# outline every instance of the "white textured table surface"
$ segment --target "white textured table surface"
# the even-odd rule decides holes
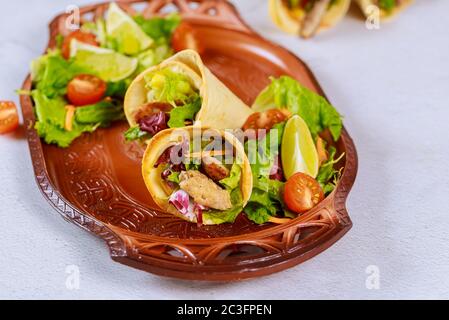
[[[449,298],[449,18],[449,4],[447,0],[419,1],[393,23],[381,26],[381,30],[368,32],[363,23],[351,14],[335,29],[309,41],[303,41],[279,32],[268,18],[265,0],[234,1],[249,24],[266,37],[287,47],[305,60],[314,72],[328,96],[345,116],[345,124],[356,143],[360,160],[360,168],[356,183],[348,201],[348,209],[354,223],[353,229],[334,246],[306,263],[275,275],[239,283],[204,283],[165,279],[127,267],[112,261],[103,242],[60,218],[42,197],[35,182],[26,140],[12,136],[0,136],[0,244],[0,298],[150,298],[275,299],[304,298]],[[30,61],[41,53],[47,41],[47,22],[69,4],[85,4],[91,1],[64,0],[60,1],[15,0],[1,2],[2,11],[11,13],[0,18],[0,98],[18,100],[13,91],[21,85]],[[78,290],[66,289],[66,267],[77,264],[80,272],[80,286]],[[366,286],[366,268],[371,265],[377,266],[380,273],[380,289],[369,290]]]

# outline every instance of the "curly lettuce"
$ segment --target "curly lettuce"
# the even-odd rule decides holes
[[[252,193],[247,205],[243,210],[249,219],[258,224],[262,224],[268,222],[271,216],[276,216],[277,212],[283,211],[285,206],[282,201],[281,193],[283,189],[284,183],[278,180],[270,179],[270,172],[276,157],[278,156],[285,123],[278,123],[265,136],[262,140],[250,140],[245,143],[245,149],[249,159],[253,176],[253,188]],[[255,149],[257,152],[250,152],[249,149]]]
[[[197,98],[198,94],[193,86],[187,76],[173,71],[168,68],[165,68],[146,75],[145,76],[146,87],[154,97],[155,100],[159,102],[166,102],[176,107],[181,104],[186,104]]]
[[[106,20],[100,18],[93,22],[82,23],[81,30],[95,35],[100,47],[89,50],[78,50],[76,55],[67,60],[62,57],[60,49],[64,39],[63,35],[57,35],[57,48],[34,60],[31,65],[31,75],[34,87],[31,93],[20,92],[20,94],[31,94],[35,104],[36,122],[35,126],[39,135],[47,143],[52,143],[62,147],[67,147],[79,136],[84,132],[91,132],[100,126],[105,127],[109,125],[114,121],[123,119],[123,107],[121,102],[130,83],[136,75],[145,69],[159,63],[173,54],[170,44],[172,34],[182,19],[177,14],[147,19],[141,16],[131,17],[114,4],[110,5]],[[88,74],[98,76],[107,82],[107,90],[104,96],[109,98],[89,106],[77,107],[74,113],[67,113],[67,106],[69,102],[65,99],[68,83],[79,74]],[[125,135],[128,141],[143,138],[149,134],[131,127]],[[131,71],[120,78],[109,76],[124,68]],[[174,115],[173,121],[177,118],[188,117],[188,107],[178,115]],[[136,66],[135,70],[125,64],[130,61]],[[67,121],[71,121],[69,127],[65,127]],[[105,61],[105,54],[111,59]],[[119,20],[122,24],[113,24]]]
[[[336,158],[336,153],[337,151],[335,147],[329,147],[329,155],[328,160],[321,165],[316,179],[322,187],[323,191],[326,195],[332,192],[335,188],[341,175],[341,170],[337,170],[333,167],[344,157],[344,153],[339,156],[341,157]]]
[[[338,140],[341,134],[342,126],[342,117],[338,112],[326,99],[298,83],[295,79],[287,76],[282,76],[278,79],[272,78],[271,84],[259,94],[253,105],[253,109],[257,111],[262,111],[275,108],[287,108],[293,114],[298,114],[305,121],[314,137],[326,129],[330,131],[334,140]]]
[[[201,99],[198,95],[194,101],[183,106],[178,107],[174,108],[170,111],[170,118],[167,124],[170,128],[175,128],[184,127],[186,120],[194,120],[197,113],[201,107]]]
[[[46,143],[51,144],[56,144],[60,147],[67,147],[78,137],[84,132],[93,132],[101,123],[87,123],[83,124],[73,120],[71,131],[65,130],[66,112],[66,103],[62,97],[49,98],[40,91],[35,89],[31,94],[35,104],[35,110],[37,119],[35,126],[39,136],[43,138]]]

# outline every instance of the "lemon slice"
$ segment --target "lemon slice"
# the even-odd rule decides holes
[[[285,177],[288,179],[293,175],[298,172],[306,173],[307,174],[314,178],[317,176],[319,167],[319,158],[312,136],[308,127],[304,120],[299,115],[294,115],[286,123],[282,139],[281,152],[281,158]]]
[[[130,55],[136,54],[146,49],[152,45],[154,41],[144,32],[136,22],[115,3],[113,1],[109,8],[106,19],[106,31],[108,35],[116,39],[119,52]]]
[[[112,50],[98,47],[86,44],[73,39],[71,43],[71,52],[70,56],[76,60],[74,61],[87,69],[92,71],[103,80],[113,82],[119,81],[128,77],[134,73],[138,66],[138,59],[125,56]]]

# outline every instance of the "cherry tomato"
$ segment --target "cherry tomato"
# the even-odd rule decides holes
[[[69,82],[67,89],[67,97],[70,103],[76,106],[81,106],[95,103],[100,101],[103,97],[106,91],[107,87],[106,83],[98,77],[91,75],[87,75],[83,74],[77,76]]]
[[[196,51],[200,54],[204,53],[205,49],[199,40],[198,34],[190,23],[182,22],[175,30],[172,36],[171,44],[174,51],[177,52],[187,49],[192,49]]]
[[[0,101],[0,134],[2,134],[14,131],[18,126],[19,125],[19,121],[17,109],[15,103],[10,101]]]
[[[322,189],[319,183],[309,175],[299,172],[289,178],[285,185],[284,194],[284,200],[288,208],[294,212],[299,214],[307,211],[311,209],[324,199],[324,194]]]
[[[271,129],[275,124],[283,122],[287,120],[292,114],[286,109],[271,109],[261,112],[257,112],[249,116],[244,125],[243,126],[243,130],[245,131],[249,129],[257,130],[260,129],[264,129],[267,131]],[[256,134],[257,137],[257,131]]]
[[[62,46],[62,54],[65,59],[69,59],[70,57],[70,47],[72,39],[75,39],[81,42],[91,45],[95,46],[99,46],[99,44],[96,39],[96,37],[94,34],[80,31],[81,30],[77,30],[72,32],[67,36],[65,37]]]

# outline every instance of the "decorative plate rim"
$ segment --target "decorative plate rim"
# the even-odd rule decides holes
[[[217,271],[208,274],[194,273],[170,268],[162,269],[157,266],[143,262],[141,256],[136,248],[129,244],[129,238],[143,238],[147,241],[171,245],[181,242],[187,245],[207,246],[222,243],[229,245],[249,240],[248,235],[255,240],[272,235],[283,233],[300,225],[301,221],[296,218],[289,222],[281,225],[276,225],[267,229],[239,235],[206,239],[190,239],[165,237],[131,231],[103,222],[77,208],[63,196],[59,192],[50,179],[44,157],[41,139],[34,128],[35,118],[31,96],[21,95],[20,100],[30,153],[36,180],[43,195],[63,218],[100,237],[107,243],[112,258],[119,262],[160,275],[182,278],[204,280],[236,280],[269,274],[293,266],[314,256],[325,250],[341,238],[352,226],[352,222],[346,209],[345,201],[354,183],[357,174],[358,164],[358,158],[354,143],[345,128],[343,128],[341,138],[346,149],[345,165],[341,179],[335,190],[318,206],[305,214],[311,216],[330,206],[337,215],[333,232],[328,235],[326,239],[303,253],[277,262],[272,262],[278,258],[267,259],[268,265],[252,268],[237,268],[221,272]],[[246,33],[286,52],[299,62],[321,95],[325,95],[314,75],[306,64],[298,57],[286,49],[262,37],[245,23],[233,5],[226,1],[220,0],[208,0],[201,2],[225,10],[224,19],[229,23],[223,27],[214,22],[214,27],[221,27],[227,30],[226,26],[233,25],[233,30]],[[117,1],[120,5],[126,5],[141,2],[151,3],[156,10],[158,6],[174,3],[180,9],[186,10],[187,3],[195,0],[155,0],[151,1],[133,0]],[[57,26],[66,14],[59,14],[50,23],[50,36],[46,50],[54,46]],[[107,6],[110,2],[90,5],[80,8],[80,12],[87,12]],[[31,90],[31,76],[27,75],[21,89]],[[293,254],[294,246],[284,251],[289,255]],[[178,262],[185,267],[186,262]]]

